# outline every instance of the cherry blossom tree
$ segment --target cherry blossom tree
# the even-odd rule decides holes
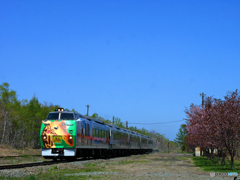
[[[213,162],[213,150],[218,148],[218,153],[221,153],[224,162],[225,155],[227,151],[231,157],[231,168],[234,169],[234,158],[238,146],[240,141],[240,96],[238,90],[227,93],[223,100],[217,99],[213,99],[213,97],[205,97],[205,106],[203,107],[197,106],[192,104],[189,109],[184,109],[187,116],[187,132],[188,130],[187,144],[190,146],[199,146],[206,149],[211,149],[211,159]],[[207,153],[208,157],[209,155],[208,151]]]

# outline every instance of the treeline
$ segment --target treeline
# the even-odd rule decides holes
[[[49,112],[53,111],[61,106],[58,105],[48,104],[47,102],[41,103],[39,102],[37,97],[33,96],[31,100],[18,100],[16,91],[10,89],[9,84],[5,82],[0,85],[0,144],[8,145],[17,148],[26,148],[24,147],[40,148],[40,129],[42,120],[46,118]],[[129,127],[129,129],[148,136],[153,138],[157,144],[158,148],[162,151],[167,151],[167,145],[169,141],[165,136],[154,131],[149,131],[144,128],[138,129],[135,127]],[[111,124],[111,121],[103,118],[96,113],[93,113],[92,117]],[[115,125],[120,126],[118,127],[126,128],[124,123],[122,122],[120,118],[115,118]],[[170,150],[175,150],[177,147],[176,143],[170,141]],[[74,109],[70,110],[76,112]]]
[[[206,97],[204,100],[204,106],[191,104],[190,108],[186,109],[185,112],[187,115],[187,124],[186,128],[187,130],[186,143],[188,147],[193,149],[196,147],[200,147],[202,151],[200,152],[202,153],[213,161],[213,155],[214,149],[217,149],[218,161],[220,164],[221,158],[223,166],[225,163],[225,156],[226,158],[229,154],[231,158],[231,168],[234,169],[234,158],[236,154],[239,145],[240,139],[240,98],[239,91],[237,90],[233,92],[228,92],[224,99],[218,99],[211,97]]]
[[[0,144],[10,145],[16,148],[22,148],[26,147],[39,148],[40,146],[40,132],[41,120],[45,119],[48,113],[54,110],[59,107],[58,105],[46,104],[48,103],[41,104],[35,96],[29,101],[25,99],[21,101],[17,99],[16,91],[9,89],[9,83],[3,83],[0,87]]]

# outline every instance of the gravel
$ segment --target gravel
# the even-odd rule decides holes
[[[40,173],[44,173],[49,171],[52,168],[58,167],[56,168],[60,170],[63,169],[69,169],[80,168],[84,167],[85,164],[90,164],[95,163],[95,164],[104,162],[104,163],[110,160],[113,161],[124,159],[127,157],[118,157],[120,158],[106,159],[107,160],[103,159],[85,160],[82,160],[80,159],[76,161],[65,163],[60,163],[56,165],[56,164],[51,165],[39,166],[28,167],[16,169],[0,170],[0,176],[9,177],[22,177],[30,175],[36,175]],[[101,175],[102,174],[107,173],[105,172],[101,172]],[[93,173],[92,175],[94,175],[94,172],[92,172]],[[100,172],[96,172],[96,173],[100,173]],[[88,175],[91,175],[91,173],[90,174]],[[78,172],[77,174],[79,174]],[[111,175],[111,172],[110,173]]]
[[[69,174],[65,174],[65,176],[75,176],[88,175],[86,176],[95,175],[104,175],[102,174],[107,175],[116,175],[119,173],[115,172],[89,172],[87,173],[77,173]]]

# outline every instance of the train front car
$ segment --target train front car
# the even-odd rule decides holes
[[[75,157],[76,155],[76,148],[75,150],[76,142],[76,124],[75,115],[73,112],[69,112],[65,111],[64,110],[63,108],[59,108],[54,112],[50,112],[45,120],[42,121],[40,133],[40,139],[42,151],[42,156],[47,159],[53,159],[67,157]]]

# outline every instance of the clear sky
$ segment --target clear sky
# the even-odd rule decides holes
[[[155,130],[173,141],[180,126],[185,121],[166,124],[139,125],[130,123],[157,123],[181,120],[187,117],[184,112],[185,107],[189,107],[191,103],[201,104],[201,99],[199,95],[202,91],[209,96],[221,98],[229,91],[239,90],[240,66],[240,1],[206,0],[193,1],[165,0],[143,0],[122,0],[62,1],[16,1],[0,0],[0,83],[6,82],[10,83],[10,88],[17,91],[19,100],[26,99],[30,100],[35,94],[39,101],[57,104],[69,109],[73,108],[82,114],[86,114],[86,104],[90,105],[90,114],[97,112],[100,116],[110,119],[114,116],[120,118],[123,122],[128,121],[130,126],[144,127],[150,131]]]

